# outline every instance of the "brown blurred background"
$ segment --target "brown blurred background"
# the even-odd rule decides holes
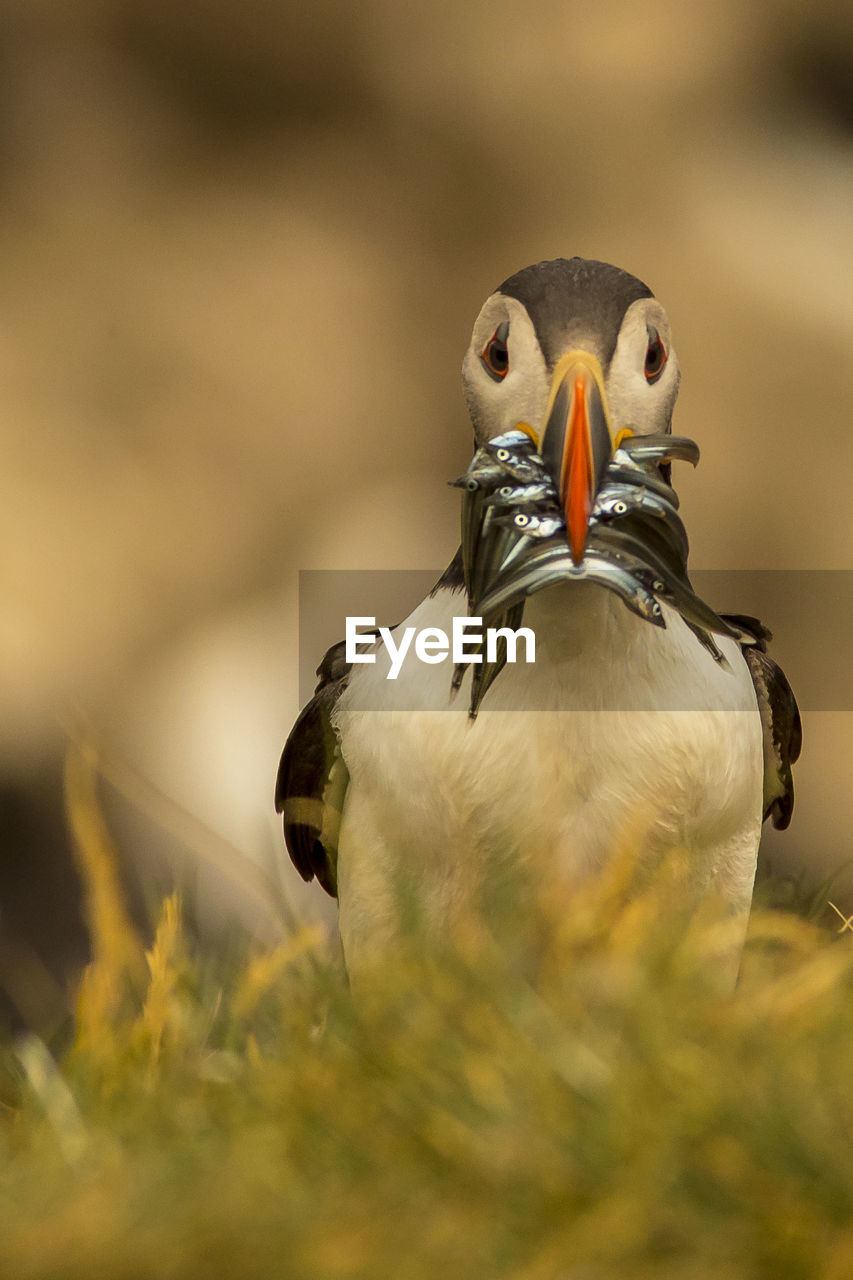
[[[62,923],[78,895],[62,849],[57,773],[68,719],[85,713],[126,763],[273,875],[280,845],[270,799],[279,749],[297,708],[296,577],[299,568],[441,568],[455,547],[459,499],[444,483],[467,465],[470,438],[457,372],[481,300],[509,273],[540,258],[577,254],[617,262],[647,281],[670,311],[684,374],[677,428],[702,444],[699,472],[678,477],[695,566],[710,569],[853,569],[848,423],[853,394],[853,10],[832,0],[725,0],[516,4],[377,1],[181,6],[156,0],[78,0],[72,5],[2,0],[0,62],[0,558],[0,808],[4,829],[0,919],[7,940],[61,965],[86,954],[83,927]],[[794,825],[768,852],[797,866],[831,870],[849,859],[851,709],[808,714]],[[811,678],[790,630],[775,650],[792,677]],[[823,621],[803,611],[799,625],[813,639]]]

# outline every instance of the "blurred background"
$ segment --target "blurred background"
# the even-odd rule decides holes
[[[0,149],[0,664],[0,975],[25,1018],[51,1005],[88,952],[78,878],[62,831],[61,764],[68,726],[89,725],[107,762],[111,819],[123,857],[164,870],[178,859],[208,879],[212,918],[223,902],[257,932],[277,927],[262,901],[273,882],[301,912],[306,903],[283,852],[271,798],[279,751],[297,710],[297,574],[304,569],[442,569],[457,545],[458,495],[445,486],[471,456],[458,370],[480,303],[507,274],[542,258],[577,254],[615,262],[647,281],[669,310],[684,374],[676,427],[702,445],[699,471],[677,476],[696,568],[719,570],[853,570],[853,511],[846,491],[853,357],[853,9],[832,0],[660,0],[651,10],[627,0],[445,3],[440,0],[182,5],[141,0],[1,0]],[[827,574],[819,615],[790,599],[774,652],[802,695],[806,737],[792,830],[767,842],[763,856],[819,877],[849,859],[853,699],[832,700],[833,665],[843,670],[848,577]],[[715,607],[760,611],[748,600],[711,599]],[[778,575],[783,593],[803,575]]]

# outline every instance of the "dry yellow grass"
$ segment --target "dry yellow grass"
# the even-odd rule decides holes
[[[624,864],[554,924],[554,949],[541,954],[507,928],[489,945],[481,931],[428,958],[415,928],[393,964],[378,968],[355,1008],[321,936],[306,930],[277,948],[223,961],[200,954],[182,929],[179,899],[167,899],[142,969],[138,944],[113,936],[123,908],[107,891],[108,836],[92,817],[86,772],[68,792],[74,825],[89,883],[96,958],[83,986],[75,1042],[60,1059],[33,1035],[8,1048],[4,1060],[0,1187],[0,1275],[15,1280],[49,1277],[276,1278],[485,1277],[550,1280],[814,1277],[847,1280],[853,1258],[853,1164],[850,1160],[853,961],[849,930],[833,933],[787,913],[756,910],[738,989],[726,993],[715,978],[722,924],[672,912],[670,880],[627,898]]]

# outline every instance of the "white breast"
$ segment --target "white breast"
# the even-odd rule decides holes
[[[450,698],[451,662],[428,666],[411,656],[394,682],[387,679],[388,659],[381,653],[375,665],[356,668],[337,710],[337,726],[351,779],[338,851],[341,930],[348,961],[369,942],[380,946],[395,929],[397,887],[401,882],[417,899],[436,930],[510,860],[559,888],[588,875],[632,841],[640,858],[656,858],[670,849],[685,849],[694,886],[715,886],[738,913],[748,910],[761,822],[763,763],[760,719],[749,671],[736,644],[721,640],[730,668],[719,666],[674,612],[665,609],[667,629],[656,628],[634,616],[612,593],[592,584],[568,584],[540,592],[526,603],[524,621],[536,634],[536,662],[505,667],[486,696],[476,722],[467,718],[470,676],[453,703]],[[424,601],[403,626],[451,628],[453,615],[465,613],[464,594],[443,592]]]

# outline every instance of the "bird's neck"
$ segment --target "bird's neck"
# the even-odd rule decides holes
[[[599,654],[612,657],[649,640],[656,629],[632,614],[614,593],[596,583],[571,582],[555,585],[536,594],[527,600],[523,623],[533,629],[536,636],[537,652],[542,658],[562,661]]]

